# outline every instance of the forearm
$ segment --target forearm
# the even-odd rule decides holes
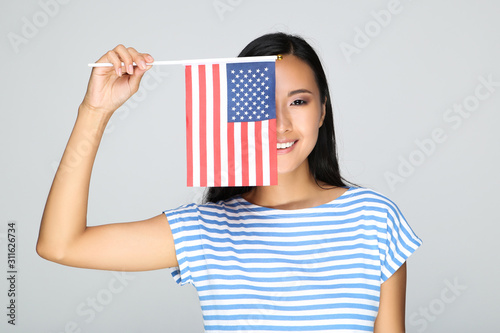
[[[97,151],[103,134],[110,115],[88,109],[80,106],[76,122],[57,171],[48,197],[42,219],[37,247],[37,251],[41,256],[53,259],[61,258],[66,250],[86,229],[86,222],[89,187],[92,169]]]

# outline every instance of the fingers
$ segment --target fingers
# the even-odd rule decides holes
[[[122,62],[117,53],[113,50],[111,50],[104,56],[107,57],[107,63],[108,62],[111,62],[116,73],[119,77],[121,77],[123,72],[121,62]],[[106,61],[102,61],[105,62],[106,62]]]
[[[98,62],[109,62],[113,64],[113,67],[116,73],[120,77],[125,74],[133,75],[135,70],[139,69],[141,76],[146,71],[152,67],[146,63],[152,63],[154,60],[152,56],[148,54],[144,53],[140,53],[132,47],[127,48],[121,44],[113,49],[107,52]],[[137,63],[137,67],[135,69],[133,63]]]

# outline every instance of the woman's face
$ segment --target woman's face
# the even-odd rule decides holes
[[[307,63],[292,55],[284,55],[282,60],[276,60],[276,119],[278,166],[278,174],[285,174],[296,170],[302,165],[307,162],[307,158],[313,149],[317,141],[319,129],[323,122],[325,114],[325,104],[321,101],[319,89],[316,83],[313,71]]]

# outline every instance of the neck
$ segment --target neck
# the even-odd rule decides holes
[[[321,204],[321,192],[327,191],[319,187],[310,172],[307,159],[301,166],[292,172],[278,175],[278,186],[264,186],[256,187],[242,197],[255,204],[262,206],[280,209],[297,209],[315,206]]]

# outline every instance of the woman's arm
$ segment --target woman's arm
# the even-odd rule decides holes
[[[406,288],[406,261],[398,270],[381,285],[380,300],[379,309],[374,328],[375,333],[405,333],[405,310]]]
[[[119,45],[102,57],[98,62],[112,62],[114,67],[93,68],[86,95],[79,108],[76,122],[57,171],[47,200],[41,223],[37,247],[38,254],[45,259],[71,266],[100,269],[135,271],[177,266],[172,234],[166,217],[162,214],[147,220],[130,223],[120,223],[91,227],[87,227],[87,210],[89,187],[92,169],[97,151],[107,123],[115,110],[138,90],[142,76],[152,66],[146,66],[146,62],[152,62],[153,58],[147,54],[141,54],[133,49]],[[134,61],[139,65],[135,68],[131,65]],[[122,61],[126,66],[120,66]]]

